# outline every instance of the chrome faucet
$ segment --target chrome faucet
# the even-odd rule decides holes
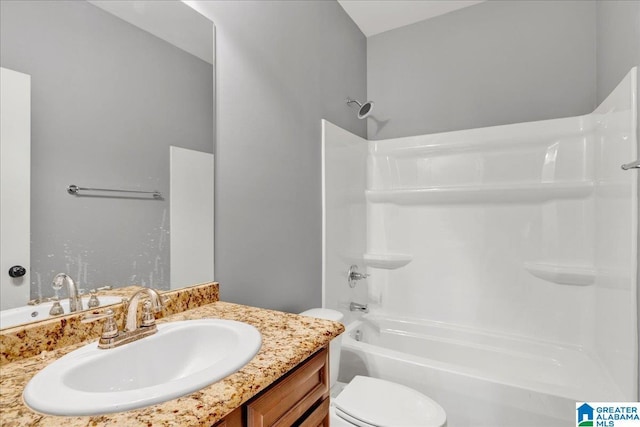
[[[350,309],[350,311],[359,311],[363,313],[368,313],[369,311],[367,304],[361,304],[353,302],[351,302],[349,307]]]
[[[70,312],[74,312],[83,310],[82,301],[79,292],[78,287],[70,276],[64,273],[59,273],[53,278],[52,286],[56,291],[62,288],[63,284],[66,282],[68,292],[69,300]]]
[[[370,274],[360,273],[358,271],[358,266],[356,265],[351,265],[348,272],[348,283],[351,288],[355,287],[357,281],[365,279],[370,276],[368,275]]]
[[[164,308],[164,300],[156,290],[149,288],[143,288],[136,291],[130,300],[122,300],[126,304],[125,313],[125,326],[123,331],[119,331],[114,318],[115,314],[113,310],[108,309],[102,314],[93,314],[85,316],[82,320],[83,323],[91,322],[101,319],[106,319],[98,346],[100,349],[109,349],[133,342],[156,333],[157,329],[153,312],[159,312]],[[140,298],[145,296],[150,298],[143,303],[143,312],[141,325],[138,328],[137,319],[137,310]]]

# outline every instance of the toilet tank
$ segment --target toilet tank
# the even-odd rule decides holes
[[[330,387],[333,387],[337,381],[340,363],[340,357],[342,334],[330,341],[329,353],[330,373]],[[343,321],[344,315],[340,311],[322,308],[314,308],[300,313],[300,315],[312,317],[339,322]]]

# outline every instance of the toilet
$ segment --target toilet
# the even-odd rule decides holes
[[[440,405],[425,395],[413,389],[400,384],[380,379],[364,376],[356,376],[340,391],[342,384],[337,382],[339,367],[342,336],[338,336],[331,341],[330,350],[330,383],[331,391],[330,424],[334,427],[440,427],[446,426],[446,413]],[[330,309],[315,308],[300,313],[301,315],[341,322],[344,316],[341,312]]]

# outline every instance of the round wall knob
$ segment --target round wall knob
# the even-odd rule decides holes
[[[26,269],[19,265],[11,266],[8,273],[10,277],[15,277],[13,278],[25,276],[24,275],[26,274]]]

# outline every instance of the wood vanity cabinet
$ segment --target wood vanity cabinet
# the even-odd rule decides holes
[[[324,347],[258,395],[214,425],[214,427],[288,427],[293,426],[308,427],[329,426],[329,369],[328,348]]]

